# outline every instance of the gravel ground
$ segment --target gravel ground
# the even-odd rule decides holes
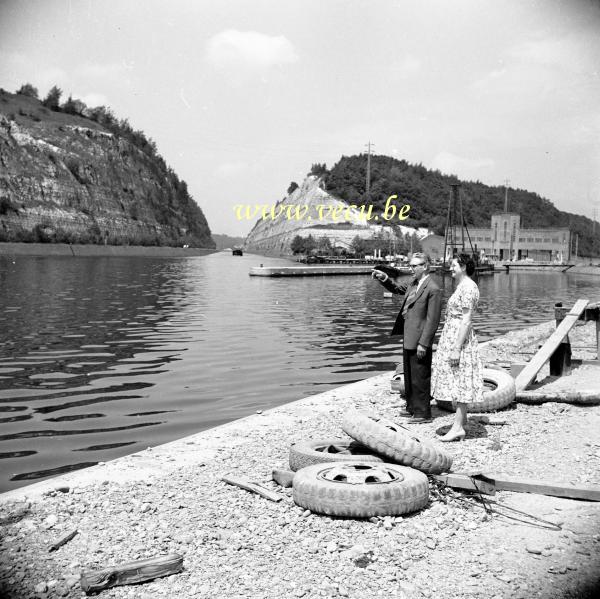
[[[481,507],[459,500],[467,496],[445,492],[432,485],[430,505],[415,515],[394,518],[355,520],[319,516],[293,505],[290,489],[281,489],[270,480],[272,468],[286,468],[290,442],[344,436],[339,426],[348,408],[369,409],[395,420],[399,407],[399,395],[390,393],[390,375],[382,375],[234,422],[178,441],[0,496],[1,571],[0,590],[4,597],[82,597],[78,578],[82,567],[97,568],[173,552],[184,555],[183,572],[143,584],[102,590],[101,597],[139,599],[182,597],[255,598],[313,597],[464,598],[575,598],[599,596],[600,550],[600,503],[507,492],[496,493],[497,513],[487,514]],[[600,485],[600,406],[581,407],[567,404],[549,403],[534,406],[520,404],[493,416],[492,421],[505,421],[504,425],[481,424],[472,417],[466,441],[445,448],[454,455],[453,472],[498,472],[563,482]],[[552,327],[543,325],[524,332],[512,333],[483,347],[486,361],[503,364],[529,356]],[[245,475],[284,495],[277,504],[219,481],[224,474]],[[571,337],[576,357],[591,358],[594,332],[592,323],[576,328]],[[434,409],[434,423],[416,426],[419,435],[432,438],[451,423],[453,415]],[[523,522],[508,517],[502,506],[510,506],[556,525],[547,524],[516,514]],[[75,528],[80,532],[65,545],[51,554],[48,547]]]

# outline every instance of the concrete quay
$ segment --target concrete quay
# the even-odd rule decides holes
[[[340,424],[345,413],[352,408],[374,411],[398,420],[399,396],[390,392],[390,372],[243,418],[231,423],[109,462],[24,487],[0,496],[1,540],[0,593],[15,599],[23,597],[82,597],[77,580],[82,566],[97,568],[173,552],[184,555],[184,571],[149,583],[104,590],[102,598],[129,599],[180,597],[258,598],[377,597],[401,599],[517,597],[589,598],[597,596],[600,561],[600,503],[507,492],[497,493],[492,514],[453,498],[432,493],[429,506],[414,515],[373,521],[332,518],[309,513],[293,504],[290,489],[280,489],[270,482],[272,468],[286,468],[290,443],[310,439],[344,438]],[[600,485],[600,406],[578,406],[549,403],[538,406],[518,405],[493,417],[504,425],[487,425],[471,421],[466,441],[443,448],[454,456],[453,472],[497,472],[563,482]],[[485,363],[502,363],[533,353],[554,327],[552,322],[521,331],[514,331],[481,346]],[[225,474],[248,477],[282,494],[282,501],[274,503],[220,481]],[[413,435],[433,439],[451,423],[453,415],[434,409],[434,422],[413,427]],[[570,336],[574,348],[593,346],[593,322],[575,328]],[[48,554],[48,546],[75,529],[79,533],[61,549]],[[512,507],[547,522],[505,511],[502,506]],[[21,518],[11,522],[10,515],[21,509]],[[591,350],[583,349],[583,358],[591,358]]]
[[[249,271],[249,276],[276,277],[321,276],[348,275],[362,275],[371,274],[374,265],[370,265],[362,266],[358,265],[354,266],[330,265],[320,265],[316,266],[267,266],[251,267]]]
[[[202,256],[216,252],[217,250],[205,248],[192,248],[157,246],[119,246],[84,244],[22,243],[0,242],[0,256],[10,257],[17,256],[65,256],[130,257],[183,257]]]

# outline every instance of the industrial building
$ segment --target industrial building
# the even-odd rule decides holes
[[[493,261],[519,260],[528,259],[536,261],[563,263],[568,262],[571,257],[571,231],[567,228],[521,228],[520,214],[505,212],[492,215],[490,228],[470,228],[464,232],[464,239],[465,249],[470,250],[469,237],[474,250],[487,259]],[[462,247],[463,233],[459,227],[455,227],[452,232],[454,246]],[[435,239],[435,245],[439,245],[439,239]],[[443,244],[441,253],[443,254]]]

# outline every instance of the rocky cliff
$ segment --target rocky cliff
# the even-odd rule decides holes
[[[201,210],[188,194],[186,186],[154,151],[141,147],[94,121],[80,116],[51,111],[36,99],[0,91],[0,241],[35,241],[137,245],[191,246],[213,248],[214,244],[207,222]]]
[[[355,237],[368,239],[378,236],[391,239],[401,233],[416,234],[420,239],[429,233],[426,228],[415,229],[411,227],[395,224],[394,228],[380,224],[379,211],[371,210],[368,204],[350,204],[333,196],[322,188],[322,179],[310,174],[302,184],[289,193],[283,200],[274,206],[264,210],[246,239],[245,248],[252,252],[280,255],[289,255],[293,253],[290,247],[292,241],[296,236],[305,237],[311,236],[317,240],[326,236],[334,247],[349,249]]]

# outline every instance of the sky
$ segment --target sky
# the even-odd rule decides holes
[[[160,154],[184,181],[204,213],[214,234],[246,235],[254,223],[235,218],[235,204],[273,204],[285,196],[290,181],[301,182],[314,162],[332,165],[342,156],[362,153],[371,141],[374,153],[393,156],[466,179],[530,190],[552,201],[559,209],[600,218],[600,0],[265,0],[168,0],[0,0],[0,87],[12,92],[28,81],[44,96],[53,84],[91,106],[104,104],[156,142]]]

